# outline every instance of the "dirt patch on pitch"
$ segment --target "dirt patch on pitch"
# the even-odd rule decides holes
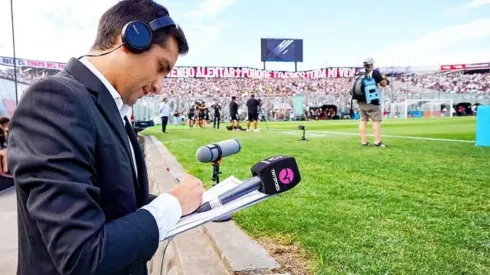
[[[260,237],[257,240],[281,266],[281,268],[274,270],[263,271],[262,274],[280,274],[301,275],[310,275],[314,274],[312,267],[313,267],[312,263],[308,254],[301,249],[297,243],[286,237],[279,238]],[[242,273],[234,273],[237,275],[245,275]]]

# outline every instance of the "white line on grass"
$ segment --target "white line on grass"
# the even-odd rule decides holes
[[[446,139],[438,138],[422,137],[410,136],[388,135],[382,135],[382,137],[394,138],[409,139],[417,140],[436,141],[452,142],[469,143],[475,143],[475,141],[471,140]],[[347,135],[356,136],[360,135],[358,133],[344,132],[321,131],[320,131],[307,131],[306,135],[308,135],[308,133],[314,133],[309,135],[312,136],[316,136],[313,134],[317,133],[324,134]],[[281,133],[290,134],[294,133],[292,132],[287,132],[285,131]],[[368,134],[368,136],[375,136],[372,134]]]
[[[260,134],[256,135],[256,133],[254,133],[249,136],[234,136],[231,138],[236,139],[247,139],[251,138],[249,139],[256,138],[258,136],[260,136]]]
[[[179,139],[177,140],[169,140],[161,142],[163,143],[168,143],[179,142],[183,142],[192,141],[196,139]]]
[[[327,136],[325,134],[321,134],[309,133],[310,134],[306,134],[310,137],[323,137]],[[294,135],[298,135],[298,133],[300,134],[302,133],[290,131],[283,131],[285,132],[280,132],[284,134]]]
[[[168,143],[173,143],[186,142],[193,141],[196,139],[175,139],[177,140],[172,140],[160,141],[165,144]],[[251,136],[234,136],[230,138],[241,140],[242,139],[244,139],[255,138],[254,134],[249,135]]]

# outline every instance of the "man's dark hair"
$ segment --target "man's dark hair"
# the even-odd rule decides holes
[[[235,100],[236,98],[236,96],[232,96],[232,100]]]
[[[10,122],[10,119],[6,117],[0,117],[0,125],[2,125]]]
[[[96,38],[92,48],[94,50],[107,50],[113,47],[121,33],[124,26],[127,22],[138,20],[148,24],[153,20],[165,16],[169,16],[168,10],[163,6],[151,0],[122,0],[105,12],[100,19]],[[186,54],[189,50],[189,46],[183,31],[180,27],[171,26],[163,28],[153,32],[153,37],[152,44],[164,45],[168,40],[172,35],[176,40],[178,45],[179,54]]]

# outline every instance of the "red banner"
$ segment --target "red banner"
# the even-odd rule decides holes
[[[52,62],[42,61],[32,60],[22,59],[16,58],[16,65],[20,67],[35,68],[40,69],[61,70],[64,68],[65,64],[56,62]],[[13,66],[14,64],[14,59],[10,57],[0,57],[0,65],[9,66]]]
[[[172,78],[176,77],[183,78],[306,78],[310,79],[317,78],[352,78],[359,70],[359,68],[351,67],[339,67],[325,68],[313,70],[296,72],[280,71],[276,71],[257,69],[246,67],[203,67],[193,66],[191,67],[176,67],[169,73],[168,77]],[[64,63],[21,59],[16,59],[17,66],[27,68],[32,68],[54,70],[58,71],[63,69],[65,65]],[[14,66],[13,58],[9,57],[0,57],[0,65],[9,66]]]
[[[317,78],[349,78],[354,76],[359,70],[359,68],[347,67],[341,67],[325,68],[314,70],[296,72],[278,71],[263,70],[245,67],[175,67],[167,77],[173,78],[177,77],[178,78],[306,78],[310,79]]]
[[[440,71],[444,71],[465,70],[485,69],[490,69],[490,62],[488,63],[481,63],[463,64],[445,65],[441,65]]]
[[[38,68],[43,69],[57,70],[61,70],[64,69],[65,64],[61,63],[51,62],[44,61],[30,60],[26,60],[27,66],[28,67]]]

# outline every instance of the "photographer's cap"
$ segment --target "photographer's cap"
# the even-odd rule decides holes
[[[374,59],[370,57],[369,57],[365,59],[364,58],[363,64],[371,65],[374,64]]]

